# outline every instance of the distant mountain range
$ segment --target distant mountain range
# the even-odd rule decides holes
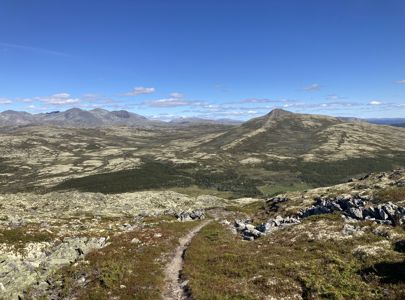
[[[194,124],[213,124],[232,125],[239,125],[243,122],[241,121],[230,119],[215,119],[217,120],[208,119],[193,117],[183,117],[181,118],[177,118],[170,121],[170,123],[175,124],[187,125]]]
[[[234,126],[242,124],[242,121],[230,119],[209,119],[194,117],[184,117],[172,119],[169,123],[153,119],[149,119],[141,115],[123,110],[113,111],[97,108],[89,111],[77,108],[73,108],[65,111],[55,111],[46,113],[32,114],[22,111],[7,110],[0,113],[0,127],[11,126],[38,125],[51,125],[71,127],[98,127],[121,126],[144,127],[188,126],[195,125],[225,125]],[[405,118],[379,118],[363,119],[351,117],[338,117],[337,119],[346,122],[366,122],[381,125],[389,125],[399,127],[405,127]],[[282,111],[279,108],[272,111]]]
[[[199,118],[181,118],[175,119],[170,122],[165,122],[157,120],[152,120],[140,115],[123,110],[115,111],[110,111],[99,108],[87,111],[77,108],[73,108],[62,112],[60,111],[55,111],[47,113],[31,114],[26,112],[9,110],[0,113],[0,126],[45,125],[52,125],[70,127],[97,127],[120,126],[146,127],[167,126],[177,126],[199,124],[209,124],[236,125],[242,123],[238,121],[225,119],[215,120],[211,120]]]

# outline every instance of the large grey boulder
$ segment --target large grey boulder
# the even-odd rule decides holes
[[[178,213],[175,214],[175,218],[176,217],[178,221],[184,222],[185,221],[200,220],[205,218],[205,212],[202,210],[195,210],[193,211],[186,211]]]

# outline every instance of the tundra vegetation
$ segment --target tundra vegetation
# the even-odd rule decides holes
[[[405,299],[405,230],[405,129],[343,120],[333,117],[295,114],[279,110],[241,124],[198,122],[164,124],[116,111],[109,119],[112,123],[100,123],[100,111],[92,112],[93,117],[74,109],[66,115],[48,116],[46,122],[29,121],[26,125],[0,127],[0,299],[158,299],[166,296],[168,284],[166,267],[174,258],[181,238],[201,224],[202,228],[186,242],[177,280],[181,298],[205,299]]]

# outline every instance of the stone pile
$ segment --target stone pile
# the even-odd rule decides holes
[[[177,220],[182,222],[187,221],[197,220],[201,220],[205,218],[205,212],[202,210],[196,210],[192,211],[186,211],[174,214],[176,215],[174,216],[178,219]]]
[[[300,223],[302,219],[316,215],[328,214],[338,212],[348,218],[359,220],[370,220],[380,224],[391,225],[395,226],[405,224],[405,207],[401,207],[391,202],[380,204],[374,206],[370,204],[370,200],[369,196],[355,196],[349,194],[345,195],[340,195],[336,197],[319,197],[315,199],[315,203],[311,207],[303,209],[297,213],[295,217],[284,217],[278,216],[274,219],[270,219],[265,223],[256,226],[252,224],[251,220],[236,220],[234,225],[236,229],[242,236],[246,240],[253,240],[280,228]],[[271,203],[278,203],[287,201],[288,199],[278,197],[273,199],[267,200]]]
[[[359,220],[371,220],[381,224],[392,225],[400,225],[405,224],[405,208],[396,205],[390,202],[374,206],[369,204],[368,197],[345,195],[341,195],[336,197],[321,197],[317,198],[315,204],[308,208],[302,210],[296,215],[300,218],[305,218],[309,216],[339,212],[348,217]]]
[[[253,240],[258,238],[263,235],[270,233],[275,230],[284,227],[300,223],[299,219],[292,217],[288,217],[284,218],[278,215],[275,219],[270,219],[265,223],[256,226],[252,225],[250,220],[244,220],[246,221],[238,220],[235,221],[235,227],[237,231],[241,233],[242,237],[246,240]]]

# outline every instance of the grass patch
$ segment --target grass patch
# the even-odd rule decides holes
[[[264,196],[269,197],[288,192],[300,191],[304,191],[312,188],[312,186],[306,183],[302,182],[295,182],[297,183],[284,184],[280,184],[268,185],[260,186],[259,189],[262,192]]]
[[[185,266],[184,273],[189,282],[193,297],[197,299],[263,299],[267,297],[282,298],[302,297],[304,299],[380,299],[385,295],[387,299],[392,299],[401,294],[405,286],[405,282],[399,282],[387,284],[378,280],[370,282],[364,280],[361,271],[366,268],[379,263],[383,260],[390,261],[397,261],[402,257],[398,254],[387,255],[362,261],[353,256],[352,250],[359,244],[366,245],[382,239],[370,233],[355,239],[349,239],[344,241],[323,239],[319,240],[308,239],[306,235],[308,225],[296,225],[301,226],[302,232],[298,231],[296,226],[277,231],[271,235],[252,242],[242,241],[239,236],[232,235],[227,229],[217,223],[213,223],[206,226],[192,242],[185,255]],[[343,221],[333,216],[327,216],[324,220],[328,225],[341,226]],[[319,229],[313,228],[314,234]]]
[[[400,202],[404,202],[405,200],[405,187],[391,187],[393,188],[384,189],[377,192],[375,196],[376,200],[376,201],[384,203],[390,201],[394,203]]]
[[[48,279],[51,283],[53,294],[57,294],[59,298],[92,299],[160,299],[162,288],[164,284],[163,268],[168,258],[178,244],[178,238],[182,236],[192,227],[197,226],[195,222],[175,223],[160,222],[160,224],[151,225],[144,229],[140,229],[112,237],[110,245],[102,249],[89,253],[85,258],[86,263],[81,263],[65,267],[59,270]],[[28,298],[33,297],[40,298],[36,290],[31,290]],[[130,243],[133,238],[139,239],[140,243]],[[80,278],[85,278],[85,284],[80,284]]]
[[[0,243],[4,243],[12,245],[18,250],[23,248],[28,243],[51,242],[55,238],[54,234],[44,231],[38,231],[38,228],[34,228],[25,226],[16,227],[17,228],[5,229],[0,231]]]
[[[242,206],[230,205],[225,207],[225,210],[234,212],[238,212],[245,213],[251,215],[257,214],[258,212],[266,210],[265,209],[265,203],[262,201],[257,201]]]

